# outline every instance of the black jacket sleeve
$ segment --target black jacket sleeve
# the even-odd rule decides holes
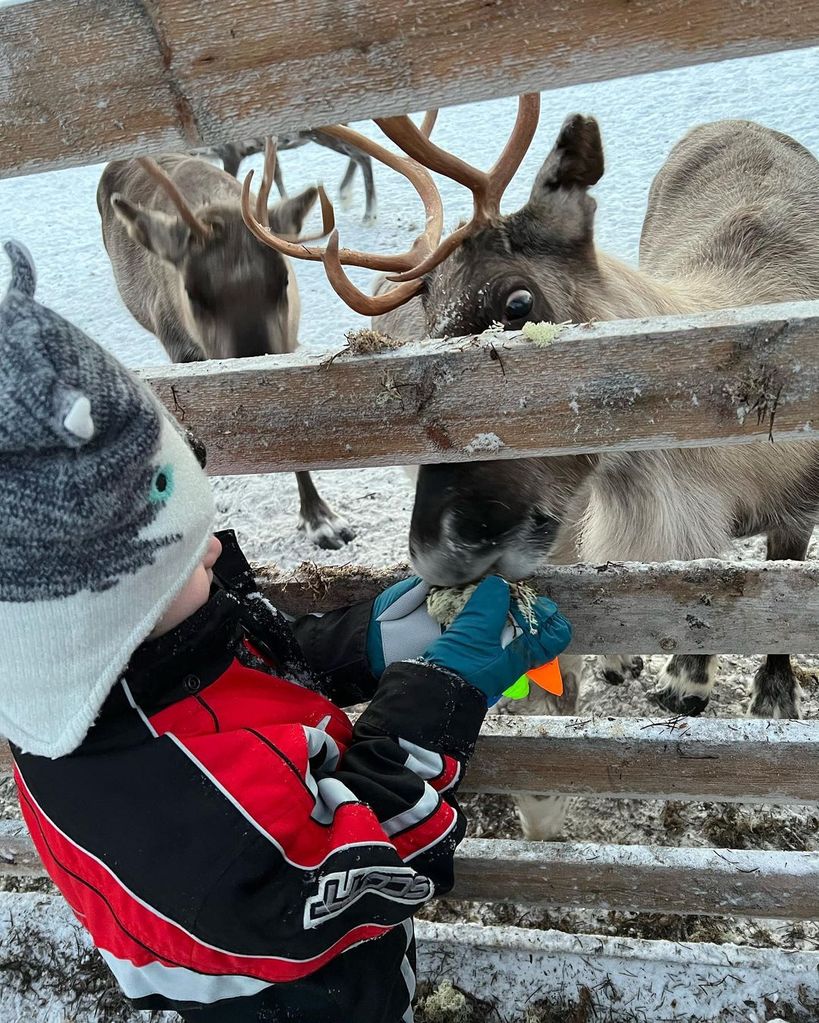
[[[371,674],[366,656],[366,644],[372,601],[366,601],[320,615],[308,614],[291,620],[277,609],[260,593],[252,570],[240,548],[234,530],[226,530],[216,533],[222,544],[222,554],[214,567],[214,576],[219,585],[236,595],[242,602],[244,623],[253,637],[283,674],[299,679],[317,690],[341,707],[368,701],[375,692],[377,681]]]

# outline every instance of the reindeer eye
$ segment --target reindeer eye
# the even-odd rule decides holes
[[[532,293],[528,289],[519,288],[511,292],[505,300],[504,315],[505,322],[510,325],[525,318],[532,310],[534,301]]]

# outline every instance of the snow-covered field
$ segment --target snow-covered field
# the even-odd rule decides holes
[[[673,143],[695,124],[724,117],[750,118],[783,130],[819,154],[819,48],[544,92],[541,124],[535,141],[504,202],[508,211],[521,205],[565,115],[578,111],[594,114],[602,125],[608,171],[598,187],[597,244],[634,262],[649,184]],[[134,322],[119,299],[101,239],[95,197],[101,166],[0,181],[0,238],[17,237],[31,249],[39,269],[39,298],[78,324],[132,367],[167,361],[157,341]],[[215,482],[221,520],[236,527],[251,557],[289,567],[306,559],[322,564],[387,564],[404,559],[413,491],[399,468],[316,473],[320,493],[357,528],[357,539],[342,551],[320,552],[296,531],[297,493],[292,475],[220,478]],[[737,811],[726,825],[724,811],[712,806],[585,801],[574,806],[566,829],[569,837],[607,841],[694,845],[742,840],[752,847],[818,848],[816,815],[798,809]],[[343,244],[380,251],[402,250],[418,230],[421,216],[418,199],[403,180],[385,168],[375,166],[379,218],[375,227],[362,226],[363,190],[359,180],[352,208],[337,211]],[[435,131],[435,141],[484,168],[493,161],[513,123],[514,99],[443,111]],[[335,351],[342,346],[345,331],[365,322],[336,299],[317,264],[300,263],[296,268],[302,299],[301,343],[312,352]],[[646,691],[655,683],[661,659],[652,657],[642,678],[617,690],[604,685],[590,668],[585,679],[582,712],[638,715],[647,713]],[[333,196],[346,164],[343,158],[313,145],[281,155],[285,181],[291,192],[321,179]],[[726,657],[710,713],[727,716],[741,715],[755,661]],[[478,812],[475,827],[486,834],[518,833],[507,802],[488,802],[485,814]],[[468,193],[445,180],[441,184],[449,224],[454,224],[471,207]],[[760,927],[759,942],[776,938],[796,947],[819,948],[819,929],[811,927],[763,935]],[[544,914],[525,923],[602,928],[601,918],[585,922],[578,913],[557,920]],[[806,717],[819,714],[819,692],[807,683]],[[738,549],[740,558],[762,551],[757,542]],[[6,288],[7,268],[0,260],[0,293]],[[753,941],[753,930],[744,924],[736,934]],[[816,673],[819,658],[802,663]],[[360,270],[356,275],[362,285],[369,276]],[[244,166],[260,166],[258,157]],[[811,556],[819,556],[815,538]]]

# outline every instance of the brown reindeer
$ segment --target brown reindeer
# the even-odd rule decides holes
[[[103,239],[123,302],[141,325],[156,335],[173,361],[180,362],[286,353],[296,349],[300,306],[296,279],[286,258],[257,242],[244,227],[240,205],[240,186],[234,178],[204,159],[180,154],[166,154],[154,161],[143,158],[113,161],[104,170],[97,192]],[[308,472],[298,472],[297,477],[300,499],[299,527],[319,547],[340,548],[356,534],[320,497]],[[313,187],[267,208],[267,201],[275,160],[275,149],[270,147],[266,161],[266,172],[257,205],[257,215],[274,230],[295,238],[320,193],[325,214],[330,210],[323,193]]]
[[[785,135],[746,121],[724,121],[695,128],[674,149],[651,186],[637,270],[595,248],[593,237],[595,201],[588,192],[603,174],[603,148],[595,119],[577,115],[566,120],[534,183],[528,203],[511,215],[500,214],[500,199],[534,136],[539,106],[537,96],[521,97],[516,127],[498,163],[485,175],[435,146],[406,118],[383,118],[377,124],[409,156],[400,159],[372,144],[367,151],[409,176],[426,202],[427,228],[408,254],[385,258],[339,248],[335,231],[326,249],[299,253],[257,225],[257,236],[291,254],[322,259],[333,287],[357,312],[372,314],[376,326],[396,337],[457,336],[479,333],[495,322],[516,330],[529,320],[572,321],[639,317],[819,297],[819,164],[806,149]],[[653,561],[721,556],[733,538],[766,533],[769,559],[803,559],[819,510],[819,444],[777,443],[732,448],[665,451],[424,466],[419,470],[409,549],[416,570],[430,582],[445,585],[465,583],[494,570],[511,579],[527,576],[544,557],[556,562],[623,560]],[[656,702],[674,713],[700,714],[710,698],[715,658],[702,655],[676,655],[666,665]],[[769,655],[755,676],[750,712],[756,716],[798,717],[799,687],[787,655]],[[441,242],[441,201],[424,167],[446,175],[473,190],[474,217]],[[369,297],[355,289],[342,270],[345,263],[392,271]],[[639,657],[608,658],[605,677],[615,683],[642,669]],[[575,694],[579,675],[577,659],[567,659],[564,674]]]

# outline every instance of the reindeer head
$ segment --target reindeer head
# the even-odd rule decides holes
[[[521,96],[516,125],[497,163],[485,174],[438,147],[406,117],[383,118],[375,122],[407,156],[400,158],[363,136],[338,126],[325,130],[352,143],[407,176],[424,199],[427,226],[408,253],[382,257],[340,248],[334,231],[326,250],[300,248],[282,242],[253,221],[245,202],[246,220],[259,239],[295,257],[322,260],[333,288],[357,312],[373,315],[380,328],[397,336],[460,336],[480,332],[496,321],[511,331],[530,321],[587,320],[581,297],[598,275],[593,236],[595,201],[587,192],[603,175],[603,150],[596,120],[578,114],[567,119],[537,176],[527,203],[514,214],[501,215],[500,200],[534,137],[539,113],[539,95]],[[550,550],[569,500],[592,465],[587,460],[555,459],[523,460],[423,466],[419,470],[410,539],[410,555],[417,570],[430,582],[442,585],[460,585],[495,569],[509,578],[524,578]],[[453,179],[472,190],[474,207],[471,219],[442,241],[443,206],[429,169]],[[372,297],[361,293],[345,276],[342,265],[358,265],[388,271]]]
[[[167,174],[152,160],[142,158],[139,162],[176,206],[176,214],[140,207],[119,194],[111,196],[111,205],[132,239],[175,270],[177,281],[176,308],[184,326],[207,358],[231,358],[288,351],[288,266],[279,254],[258,242],[245,228],[239,202],[224,200],[192,210]],[[269,182],[265,181],[258,199],[258,211],[273,229],[287,236],[298,237],[304,221],[319,193],[314,186],[267,209]]]

